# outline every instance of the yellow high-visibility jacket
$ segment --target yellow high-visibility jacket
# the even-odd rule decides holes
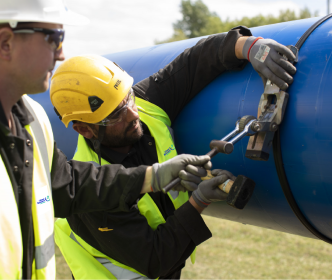
[[[29,97],[25,95],[22,98],[27,108],[34,117],[34,121],[25,127],[33,139],[33,160],[32,203],[32,214],[34,237],[34,258],[32,266],[32,279],[55,279],[54,229],[54,216],[50,176],[54,143],[53,134],[49,120],[43,108]],[[20,225],[20,219],[11,181],[2,158],[0,157],[0,174],[1,182],[0,207],[0,279],[22,279],[22,264],[23,256],[22,237]]]

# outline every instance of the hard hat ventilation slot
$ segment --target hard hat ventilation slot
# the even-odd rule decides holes
[[[88,98],[90,107],[92,112],[95,112],[104,102],[103,100],[96,96],[89,96]]]
[[[62,120],[62,116],[60,114],[57,110],[55,106],[54,109],[54,110],[56,114],[59,118],[61,120]]]

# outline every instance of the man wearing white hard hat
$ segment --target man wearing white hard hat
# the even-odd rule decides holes
[[[86,18],[68,10],[61,0],[0,0],[0,177],[1,181],[0,190],[0,279],[55,279],[54,232],[54,216],[64,218],[74,214],[96,211],[128,211],[140,194],[151,190],[151,179],[154,171],[151,167],[143,166],[126,169],[121,165],[107,165],[97,168],[93,164],[67,160],[64,154],[56,148],[50,123],[43,108],[25,94],[34,94],[47,91],[51,74],[56,62],[64,60],[62,45],[64,38],[63,24],[83,24],[89,22]],[[161,165],[158,172],[168,175],[171,180],[178,176],[179,171],[184,170],[188,162],[199,165],[209,162],[209,156],[196,157],[188,155],[181,155]],[[184,185],[187,180],[197,182],[197,177],[182,171]]]

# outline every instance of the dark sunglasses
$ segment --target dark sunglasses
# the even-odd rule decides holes
[[[64,29],[49,29],[33,27],[24,27],[20,28],[14,28],[12,29],[14,33],[19,34],[19,33],[32,34],[36,32],[39,32],[45,34],[45,40],[52,45],[54,45],[54,50],[59,50],[62,48],[62,44],[64,39],[65,32]]]

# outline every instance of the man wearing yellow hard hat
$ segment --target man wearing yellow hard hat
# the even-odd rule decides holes
[[[184,51],[176,59],[153,75],[133,86],[133,80],[120,66],[104,58],[95,56],[80,56],[71,58],[60,65],[52,77],[50,92],[51,100],[59,117],[66,126],[73,120],[73,128],[79,133],[77,149],[73,159],[81,161],[91,161],[103,166],[110,164],[115,168],[119,164],[129,168],[141,165],[152,165],[153,169],[158,169],[156,162],[163,163],[177,154],[172,135],[171,123],[188,102],[213,79],[227,70],[241,70],[250,58],[254,68],[264,79],[268,78],[282,88],[286,89],[296,70],[288,61],[280,61],[281,55],[286,55],[292,61],[295,56],[285,47],[272,40],[253,37],[247,28],[238,27],[225,34],[217,34],[201,40],[194,46]],[[211,203],[226,199],[227,195],[218,189],[217,185],[234,176],[225,170],[216,169],[212,171],[213,175],[218,175],[214,180],[206,181],[198,185],[188,183],[186,189],[194,191],[189,199],[187,192],[172,191],[168,193],[156,192],[142,195],[129,212],[116,212],[104,211],[74,215],[56,222],[55,239],[76,279],[130,279],[179,279],[186,260],[190,257],[195,262],[195,247],[212,236],[199,214]],[[271,49],[264,62],[258,62],[253,59],[263,44]],[[153,176],[152,182],[163,182],[164,176]]]
[[[64,60],[62,45],[64,34],[63,24],[74,24],[87,23],[87,19],[70,11],[61,0],[0,0],[0,176],[1,180],[0,195],[0,279],[55,279],[54,230],[54,217],[67,217],[74,214],[81,214],[86,212],[115,210],[127,212],[142,192],[150,191],[151,178],[161,173],[170,181],[177,177],[181,169],[184,186],[200,178],[185,169],[188,163],[203,164],[209,161],[208,157],[183,156],[155,168],[144,166],[136,168],[126,169],[119,165],[96,168],[93,164],[67,160],[64,154],[56,148],[50,123],[43,108],[25,94],[35,94],[47,90],[51,74],[56,62]],[[164,181],[159,184],[155,183],[156,187],[162,188]],[[202,168],[195,171],[205,173]]]

